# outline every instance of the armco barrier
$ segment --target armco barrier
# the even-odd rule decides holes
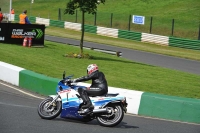
[[[96,34],[97,32],[97,26],[85,25],[84,24],[85,32],[94,33]]]
[[[166,119],[181,121],[187,122],[200,123],[200,99],[194,99],[178,97],[162,95],[158,94],[148,93],[143,93],[140,103],[139,113],[138,114],[140,115],[154,117]]]
[[[181,38],[169,37],[169,46],[177,47],[191,49],[200,50],[200,40],[195,40],[183,39]]]
[[[146,33],[142,33],[142,36],[141,41],[144,42],[148,42],[156,44],[160,44],[163,45],[168,46],[169,38],[169,37],[158,35],[150,34]]]
[[[36,17],[30,16],[29,19],[32,24],[36,23]]]
[[[110,36],[108,37],[118,38],[118,29],[109,28],[101,27],[97,26],[97,30],[96,34],[104,36]]]
[[[130,31],[124,30],[119,30],[118,33],[118,38],[130,39],[131,40],[141,41],[141,33],[137,32]]]
[[[64,28],[64,23],[66,22],[62,21],[50,20],[50,26],[59,27]]]
[[[41,17],[36,17],[36,24],[44,24],[45,26],[49,26],[50,24],[50,19],[40,18]]]
[[[69,29],[76,30],[77,31],[81,31],[81,24],[78,23],[66,22],[65,21],[64,28]]]
[[[188,122],[196,123],[200,123],[200,99],[194,99],[178,97],[162,95],[158,94],[148,93],[144,93],[139,91],[135,91],[119,88],[109,87],[109,92],[114,93],[118,93],[127,97],[128,107],[127,112],[132,114],[136,114],[146,116],[166,119],[173,120]],[[55,94],[55,88],[59,80],[60,79],[53,78],[36,73],[32,71],[26,70],[22,68],[2,62],[0,62],[0,80],[2,80],[12,84],[17,85],[22,88],[28,89],[32,91],[36,92],[40,94],[47,95]],[[83,83],[78,83],[78,85],[84,86],[88,86],[91,84]]]
[[[15,22],[19,22],[19,15],[15,14],[14,16],[14,20]]]

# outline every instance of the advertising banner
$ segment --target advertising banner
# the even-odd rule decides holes
[[[0,23],[0,43],[4,43],[6,39],[6,24],[2,23]]]
[[[132,22],[132,23],[139,24],[143,24],[144,26],[145,21],[145,17],[143,16],[139,16],[133,15]]]
[[[0,27],[5,27],[1,29],[4,30],[1,32],[0,36],[2,41],[4,38],[4,43],[17,44],[21,45],[23,44],[23,40],[25,37],[30,38],[32,38],[32,46],[37,46],[44,45],[45,26],[46,25],[31,24],[27,24],[9,23],[2,23],[1,22]]]

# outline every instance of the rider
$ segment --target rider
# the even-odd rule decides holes
[[[108,90],[108,87],[106,79],[103,72],[101,72],[98,70],[98,66],[95,64],[90,64],[87,68],[87,76],[85,76],[75,79],[74,79],[70,82],[80,82],[85,81],[92,80],[92,83],[90,87],[84,88],[78,88],[78,92],[83,101],[85,105],[82,106],[82,109],[86,109],[89,108],[90,110],[94,109],[94,106],[93,106],[91,101],[89,97],[90,96],[99,96],[107,94]]]

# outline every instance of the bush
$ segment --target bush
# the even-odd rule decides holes
[[[76,53],[70,52],[72,53],[68,53],[63,56],[73,58],[86,59],[93,59],[93,56],[90,55],[86,53],[87,54],[82,53],[84,54]]]

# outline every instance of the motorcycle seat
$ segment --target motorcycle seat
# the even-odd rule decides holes
[[[114,97],[120,94],[118,93],[108,93],[104,96],[109,97]]]
[[[108,93],[104,95],[92,96],[93,97],[114,97],[120,94],[118,93]]]
[[[89,96],[92,97],[114,97],[120,94],[118,93],[107,93],[107,94],[95,96]]]

